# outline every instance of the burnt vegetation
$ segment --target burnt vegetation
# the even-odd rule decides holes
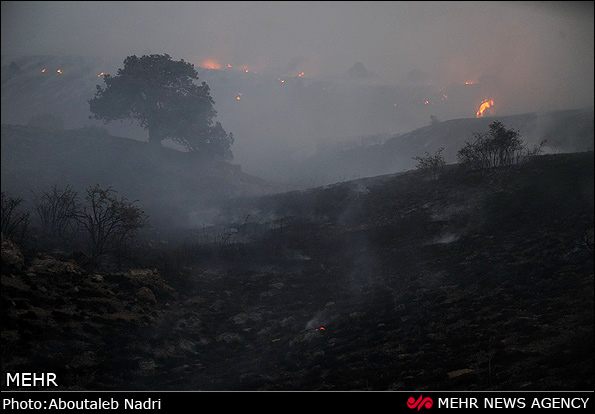
[[[33,215],[22,207],[23,199],[2,192],[2,235],[24,247],[47,252],[57,251],[64,255],[76,253],[73,249],[79,251],[89,258],[85,265],[99,266],[99,259],[107,253],[120,257],[129,250],[135,236],[139,230],[148,226],[148,216],[136,205],[136,201],[130,201],[123,196],[118,198],[115,190],[111,188],[103,188],[98,185],[87,188],[84,201],[80,200],[78,193],[68,186],[61,190],[56,184],[50,191],[44,191],[39,194],[33,194]],[[86,246],[85,250],[80,248]]]
[[[531,158],[542,153],[544,146],[548,140],[542,140],[538,145],[531,149],[528,148],[524,142],[519,131],[512,129],[507,129],[500,121],[495,121],[489,125],[489,131],[485,133],[474,133],[474,142],[465,142],[465,146],[457,152],[457,157],[460,163],[471,170],[478,171],[488,171],[505,166],[519,164],[525,162]]]
[[[521,164],[501,166],[496,173],[470,170],[461,165],[446,165],[429,187],[425,170],[357,180],[303,191],[233,200],[223,207],[217,224],[157,233],[145,228],[146,218],[138,207],[109,189],[90,186],[83,198],[67,187],[36,195],[35,227],[57,240],[68,234],[86,234],[89,256],[102,255],[103,262],[85,270],[76,254],[58,260],[31,250],[25,237],[22,260],[3,260],[3,299],[7,340],[3,344],[3,365],[18,371],[31,357],[44,368],[58,371],[65,389],[340,390],[387,390],[428,389],[510,390],[587,389],[593,385],[593,255],[593,152],[532,157]],[[117,264],[124,242],[136,245],[135,260]],[[7,215],[14,221],[23,214],[19,200]],[[3,240],[3,258],[18,250]],[[114,238],[100,223],[115,226]]]
[[[437,179],[444,169],[446,162],[442,153],[444,150],[444,148],[439,148],[433,155],[426,151],[425,156],[417,156],[412,158],[417,161],[416,168],[429,176],[433,180]]]
[[[22,211],[21,205],[23,201],[22,197],[11,196],[1,192],[1,211],[0,215],[2,234],[12,239],[22,242],[29,224],[30,218],[30,211]]]
[[[264,195],[239,196],[236,188],[261,190],[265,185],[226,163],[233,138],[215,121],[208,86],[189,85],[195,74],[190,65],[153,54],[142,58],[130,57],[116,77],[107,76],[89,105],[96,117],[109,121],[128,117],[150,130],[151,143],[128,142],[96,127],[65,131],[57,120],[41,116],[28,126],[3,126],[3,176],[33,185],[29,198],[2,191],[2,365],[6,372],[29,372],[31,367],[57,373],[61,390],[583,390],[593,387],[593,151],[540,156],[544,142],[530,150],[518,131],[494,120],[486,132],[473,134],[474,140],[456,148],[459,164],[447,164],[447,146],[411,158],[418,164],[409,171],[353,180],[315,188]],[[33,173],[18,163],[28,157],[44,159],[83,147],[61,170],[56,163]],[[184,145],[188,152],[170,151],[159,144],[168,138]],[[170,69],[181,76],[170,83],[155,83]],[[193,114],[177,125],[170,115],[178,111]],[[433,122],[432,128],[447,128],[452,122]],[[103,184],[88,183],[90,170]],[[197,197],[209,192],[219,195],[206,201]],[[160,217],[177,218],[175,226]],[[213,212],[201,223],[202,211]],[[77,181],[62,187],[66,177]],[[182,90],[182,103],[173,97]],[[147,94],[159,98],[145,102]]]

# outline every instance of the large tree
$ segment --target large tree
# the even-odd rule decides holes
[[[203,82],[199,85],[194,82],[199,77],[193,65],[182,60],[174,62],[168,54],[161,55],[129,56],[124,61],[124,69],[119,69],[116,76],[104,75],[105,89],[98,85],[94,98],[89,101],[92,118],[103,120],[107,123],[116,120],[130,119],[149,131],[149,142],[159,145],[164,139],[171,139],[185,146],[188,150],[208,152],[231,159],[231,146],[233,142],[233,134],[227,134],[219,122],[213,123],[217,113],[207,84]]]

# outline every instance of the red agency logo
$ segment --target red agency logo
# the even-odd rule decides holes
[[[418,412],[423,407],[430,409],[433,405],[433,400],[429,397],[423,398],[423,395],[420,395],[418,399],[416,401],[414,397],[409,397],[407,401],[407,404],[408,408],[412,409],[417,408]]]

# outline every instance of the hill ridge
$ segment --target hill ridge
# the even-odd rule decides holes
[[[147,143],[128,138],[113,136],[98,128],[83,128],[71,130],[54,131],[20,125],[1,124],[2,140],[2,189],[26,199],[30,198],[30,191],[37,192],[48,190],[54,185],[63,186],[70,185],[79,191],[96,184],[110,186],[129,199],[137,199],[149,214],[173,225],[185,225],[191,218],[192,211],[209,210],[221,199],[245,195],[265,194],[283,190],[281,186],[243,172],[240,165],[236,165],[197,153],[182,152],[166,147],[155,148]]]

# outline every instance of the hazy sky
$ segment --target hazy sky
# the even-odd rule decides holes
[[[593,2],[247,2],[8,2],[2,1],[2,54],[71,54],[125,57],[131,54],[164,53],[196,63],[209,58],[238,65],[245,64],[260,70],[283,70],[293,57],[299,57],[313,75],[330,75],[342,73],[359,60],[388,83],[403,82],[411,69],[423,70],[438,81],[456,81],[486,75],[526,82],[536,87],[548,82],[573,83],[588,82],[579,89],[593,89],[594,59]]]
[[[228,86],[220,82],[212,89],[219,120],[237,137],[233,152],[242,160],[264,157],[272,147],[306,142],[322,137],[333,137],[382,132],[401,133],[427,124],[431,110],[443,120],[459,117],[473,117],[481,100],[488,97],[497,101],[495,114],[508,115],[537,111],[580,108],[594,105],[594,11],[593,2],[302,2],[2,2],[1,19],[2,55],[80,55],[107,58],[106,72],[119,68],[126,56],[161,53],[199,65],[208,59],[237,68],[245,65],[253,72],[265,72],[281,76],[294,76],[304,70],[308,78],[343,76],[357,62],[362,62],[380,84],[405,86],[413,73],[425,75],[423,87],[455,90],[468,81],[479,83],[478,88],[463,88],[468,95],[451,95],[447,105],[431,108],[399,96],[399,104],[378,110],[378,102],[372,100],[365,107],[349,106],[352,96],[345,95],[341,105],[330,105],[334,111],[311,114],[311,108],[327,108],[328,102],[321,96],[317,106],[302,107],[283,95],[285,105],[278,109],[272,96],[264,96],[257,104],[250,106],[246,98],[239,107],[235,95],[225,96]],[[369,122],[360,121],[366,111],[374,113]],[[279,111],[292,116],[277,116]]]

